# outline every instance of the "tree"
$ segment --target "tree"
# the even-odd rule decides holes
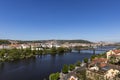
[[[88,58],[84,58],[84,62],[87,63],[88,63]]]
[[[43,52],[43,54],[47,54],[49,51],[51,53],[51,51],[46,50],[48,49],[44,49]]]
[[[80,66],[81,64],[80,60],[79,62],[78,60],[75,64],[76,66]]]
[[[68,65],[64,65],[62,71],[64,74],[68,73],[69,68]]]
[[[64,53],[65,52],[65,48],[61,47],[60,46],[57,50],[58,53]]]
[[[75,69],[75,65],[71,64],[69,66],[69,70],[71,71]]]
[[[109,60],[111,64],[115,64],[116,62],[116,57],[115,56],[111,56]]]
[[[9,44],[11,43],[7,40],[0,40],[0,45],[3,44]]]
[[[117,76],[120,78],[120,74],[119,72]]]
[[[49,80],[58,80],[60,75],[58,72],[57,73],[53,73],[49,76]]]
[[[91,58],[92,61],[96,56],[97,55],[92,55]]]
[[[9,55],[8,55],[10,60],[16,60],[20,58],[20,54],[18,50],[14,48],[15,49],[11,49],[9,53]]]
[[[57,51],[55,47],[51,48],[51,52],[50,50],[51,54],[53,54],[53,55],[57,53]]]
[[[38,54],[39,52],[39,54],[43,54],[43,50],[39,50]]]
[[[6,52],[6,49],[2,49],[1,51],[0,49],[0,57],[3,58]]]

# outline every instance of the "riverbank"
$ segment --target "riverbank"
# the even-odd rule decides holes
[[[88,50],[84,50],[82,51],[81,52],[81,53],[76,52],[72,52],[68,53],[70,52],[63,54],[56,54],[55,56],[50,54],[44,55],[39,55],[34,58],[24,59],[26,60],[21,60],[10,62],[4,62],[1,64],[0,65],[0,80],[46,80],[44,79],[48,80],[49,79],[49,75],[52,73],[61,72],[61,70],[65,63],[67,65],[74,64],[75,62],[84,60],[84,58],[90,58],[93,54],[93,52]],[[96,54],[99,54],[105,52],[103,51],[96,51]],[[108,47],[107,48],[108,50]],[[110,48],[111,50],[111,47]]]
[[[61,47],[57,48],[53,47],[54,48],[39,50],[31,50],[30,48],[24,49],[4,49],[0,50],[0,62],[11,61],[19,60],[23,59],[27,59],[33,57],[35,57],[37,55],[43,55],[50,54],[51,55],[62,54],[66,52],[70,52],[71,51],[67,48],[63,48]]]
[[[49,75],[49,80],[68,80],[72,77],[76,80],[80,79],[83,80],[87,80],[85,79],[90,80],[86,78],[86,69],[88,68],[88,64],[91,64],[91,61],[96,58],[106,58],[106,53],[102,53],[100,54],[93,55],[88,59],[89,58],[84,58],[82,62],[78,61],[74,64],[66,65],[64,65],[61,72],[60,73],[56,72],[58,73],[53,73]]]
[[[111,50],[107,52],[101,53],[103,54],[92,55],[89,60],[85,58],[84,60],[84,64],[83,62],[80,66],[76,67],[76,65],[73,65],[74,67],[73,66],[71,71],[71,65],[67,66],[69,65],[64,65],[62,70],[59,74],[59,77],[57,72],[57,77],[55,72],[54,74],[53,74],[49,76],[49,80],[53,80],[51,79],[58,80],[80,80],[78,79],[83,80],[109,80],[107,79],[114,80],[120,80],[120,57],[119,59],[117,55],[117,57],[113,55],[118,54],[120,54],[120,49],[113,49],[115,50]],[[111,55],[108,57],[109,54],[113,54]],[[117,58],[117,62],[116,60]],[[113,57],[110,57],[111,56]]]
[[[49,54],[45,55],[39,55],[34,58],[24,59],[26,60],[21,60],[10,62],[4,62],[1,64],[0,65],[0,73],[1,75],[0,80],[42,80],[46,79],[47,80],[49,79],[49,75],[52,73],[59,72],[61,72],[61,70],[64,64],[70,65],[68,64],[73,64],[78,61],[82,61],[84,58],[84,57],[88,58],[93,54],[91,53],[92,54],[88,53],[76,53],[78,52],[74,53],[73,52],[71,53],[67,53],[59,55],[60,54],[53,55]]]

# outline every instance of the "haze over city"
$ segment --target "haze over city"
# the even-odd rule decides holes
[[[0,38],[3,39],[8,39],[27,40],[39,40],[44,39],[42,40],[49,39],[83,39],[93,41],[119,41],[120,39],[120,31],[119,33],[120,27],[120,0],[73,0],[24,0],[0,0]]]

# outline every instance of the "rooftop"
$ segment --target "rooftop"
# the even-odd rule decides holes
[[[117,54],[120,53],[120,50],[112,50],[113,52]]]

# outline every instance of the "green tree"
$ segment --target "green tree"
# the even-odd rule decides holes
[[[88,58],[84,58],[84,62],[87,63],[88,63]]]
[[[50,50],[51,54],[55,55],[53,54],[57,54],[57,49],[54,47],[50,49],[52,50],[51,51]]]
[[[6,49],[1,49],[0,52],[0,58],[3,58],[6,52]]]
[[[12,49],[10,50],[8,55],[10,60],[16,60],[20,58],[20,54],[18,50],[14,48],[15,49]]]
[[[68,73],[69,68],[68,65],[64,65],[62,69],[62,71],[64,74]]]
[[[75,69],[75,65],[71,64],[69,66],[69,70],[71,71]]]
[[[39,50],[38,54],[39,52],[39,54],[43,54],[43,50]]]
[[[64,53],[65,52],[65,48],[61,47],[60,46],[57,50],[58,53]]]
[[[81,64],[80,60],[79,62],[78,60],[75,64],[76,66],[80,66]]]
[[[29,57],[33,56],[33,54],[30,48],[26,48],[24,53],[26,58],[31,58]]]
[[[90,59],[93,60],[96,56],[97,55],[92,55]]]
[[[58,80],[60,75],[58,72],[57,73],[53,73],[49,76],[49,80]]]
[[[3,44],[9,44],[11,43],[7,40],[0,40],[0,45]]]
[[[116,62],[116,57],[115,56],[111,56],[109,60],[109,61],[111,64],[115,64]]]

